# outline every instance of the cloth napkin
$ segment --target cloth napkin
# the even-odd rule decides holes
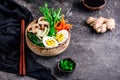
[[[32,14],[25,7],[21,6],[12,0],[0,0],[0,70],[3,71],[4,71],[17,74],[19,73],[19,63],[20,47],[20,29],[21,19],[25,19],[26,27],[33,19]],[[51,70],[47,67],[43,66],[43,65],[38,63],[34,60],[30,54],[31,51],[30,51],[26,45],[25,49],[26,57],[27,74],[27,76],[33,77],[39,80],[58,80],[51,74]]]

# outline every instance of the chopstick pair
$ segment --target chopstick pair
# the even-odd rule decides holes
[[[26,68],[25,55],[24,44],[24,40],[25,36],[24,38],[25,26],[25,20],[23,18],[21,21],[21,35],[20,48],[20,56],[19,69],[19,75],[24,76],[26,75]]]

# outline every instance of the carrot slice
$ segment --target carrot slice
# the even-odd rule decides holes
[[[68,22],[64,19],[64,15],[62,15],[61,21],[57,22],[55,25],[55,29],[58,31],[63,30],[67,30],[71,28],[73,26],[70,24],[65,23]]]

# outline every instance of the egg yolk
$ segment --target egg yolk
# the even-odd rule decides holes
[[[64,40],[64,35],[60,33],[61,34],[57,34],[56,37],[55,37],[58,42],[60,42]]]
[[[56,44],[54,40],[50,39],[48,39],[47,41],[46,39],[46,44],[49,46],[55,46]]]

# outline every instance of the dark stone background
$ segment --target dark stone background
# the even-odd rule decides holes
[[[43,15],[40,13],[38,8],[39,6],[43,6],[45,2],[48,2],[49,6],[55,8],[61,7],[62,9],[62,13],[64,13],[66,17],[66,18],[70,23],[74,25],[72,29],[71,30],[71,41],[69,47],[61,54],[57,56],[53,57],[45,58],[47,57],[41,57],[37,55],[33,54],[32,54],[35,60],[41,64],[43,64],[43,65],[51,68],[52,72],[52,74],[58,78],[58,80],[120,80],[120,28],[119,24],[120,20],[120,0],[106,0],[106,4],[104,8],[102,10],[98,11],[89,11],[84,8],[83,7],[79,0],[62,0],[62,2],[60,2],[57,0],[34,0],[34,2],[30,3],[26,3],[25,1],[21,0],[15,0],[15,1],[24,6],[28,8],[32,13],[35,19],[36,19]],[[86,20],[89,16],[98,17],[102,16],[106,18],[114,18],[116,21],[116,27],[114,30],[106,32],[107,33],[102,34],[98,34],[96,33],[87,25],[85,23]],[[64,57],[70,57],[75,61],[77,65],[75,70],[73,73],[69,74],[61,74],[57,72],[56,67],[57,62],[62,58],[66,58]],[[14,74],[3,72],[0,71],[0,80],[35,80],[35,79],[25,76],[26,77],[21,77]]]

